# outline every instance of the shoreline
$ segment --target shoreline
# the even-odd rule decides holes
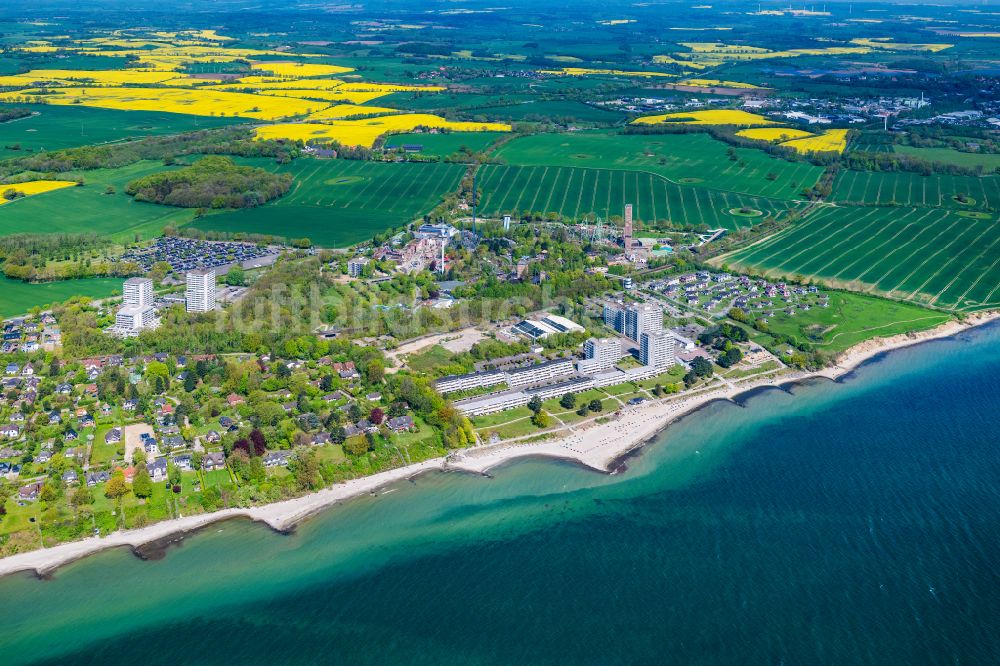
[[[28,571],[40,578],[46,578],[59,568],[93,554],[126,546],[137,556],[146,558],[149,552],[163,549],[212,524],[236,518],[246,518],[285,534],[316,513],[344,501],[431,471],[460,471],[484,475],[491,469],[518,458],[541,457],[576,463],[601,473],[616,473],[625,470],[624,461],[637,450],[642,448],[675,421],[715,401],[722,400],[734,402],[740,396],[766,387],[775,388],[817,377],[838,381],[866,361],[890,351],[956,335],[1000,319],[1000,311],[970,315],[963,321],[953,320],[927,331],[871,339],[848,349],[837,357],[833,365],[817,371],[781,372],[706,387],[690,393],[656,400],[620,410],[620,416],[601,424],[591,423],[569,428],[569,434],[530,443],[513,442],[482,446],[346,482],[300,497],[257,507],[229,509],[168,520],[142,528],[69,542],[0,559],[0,577]]]

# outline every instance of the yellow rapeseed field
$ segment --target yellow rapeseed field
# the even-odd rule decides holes
[[[715,87],[726,88],[749,89],[766,89],[759,86],[747,83],[731,81],[708,79],[689,78],[678,82],[682,85],[711,88]]]
[[[653,58],[653,62],[659,64],[664,64],[675,65],[695,70],[701,70],[707,68],[709,65],[705,63],[686,60],[681,60],[669,55],[655,55]]]
[[[773,51],[765,48],[712,42],[686,42],[680,44],[693,52],[685,55],[693,60],[697,60],[711,66],[721,65],[726,62],[809,56],[859,55],[871,52],[871,48],[866,46],[807,48]]]
[[[814,136],[812,133],[802,130],[790,128],[776,127],[759,127],[737,131],[735,135],[750,139],[766,141],[786,141]]]
[[[22,183],[12,184],[0,184],[0,194],[13,190],[27,196],[31,196],[40,194],[55,190],[78,185],[75,181],[40,180]],[[10,203],[10,200],[3,196],[0,196],[0,205]]]
[[[848,130],[844,129],[833,129],[824,131],[821,135],[798,139],[782,143],[781,145],[792,148],[801,153],[822,152],[843,152],[846,148],[847,143],[846,138]]]
[[[17,102],[38,101],[61,105],[79,105],[122,110],[160,111],[205,116],[232,116],[271,120],[308,114],[326,107],[327,103],[292,98],[224,92],[201,89],[157,88],[83,88],[72,87],[55,89],[49,94],[32,96],[33,91],[19,91],[0,94],[0,100]]]
[[[305,90],[266,89],[258,91],[261,96],[290,97],[305,100],[321,100],[333,104],[362,104],[383,97],[390,93],[374,92],[356,92],[336,90]]]
[[[852,44],[878,49],[898,51],[931,52],[936,53],[952,47],[952,44],[936,43],[898,43],[891,40],[891,38],[858,38],[850,40]]]
[[[176,73],[132,70],[67,70],[45,69],[43,70],[34,70],[21,74],[5,76],[0,76],[0,86],[6,87],[15,86],[30,86],[36,82],[49,81],[64,85],[79,85],[84,82],[90,85],[111,86],[157,84],[177,77]]]
[[[539,70],[539,73],[555,75],[572,76],[600,75],[611,76],[646,77],[676,77],[677,75],[668,73],[645,71],[630,71],[611,69],[595,69],[571,67],[568,67],[557,70]]]
[[[270,77],[249,76],[242,78],[237,82],[211,86],[214,90],[241,90],[249,88],[260,91],[288,89],[303,90],[309,89],[322,90],[332,90],[344,85],[344,81],[337,79],[322,78],[318,79],[292,80],[281,80]]]
[[[353,71],[352,68],[332,65],[294,62],[268,62],[256,62],[252,63],[252,69],[263,72],[268,72],[277,77],[292,78],[296,79],[301,78],[321,77],[335,75]]]
[[[763,116],[739,110],[704,110],[670,113],[641,117],[634,120],[632,124],[644,124],[648,125],[673,122],[681,124],[706,125],[766,126],[777,124]]]
[[[432,114],[403,114],[362,120],[344,120],[325,123],[287,123],[268,125],[256,129],[256,137],[263,140],[272,139],[336,141],[344,145],[371,147],[379,136],[386,134],[403,133],[412,131],[418,127],[428,127],[458,131],[511,131],[511,125],[497,123],[453,122]]]

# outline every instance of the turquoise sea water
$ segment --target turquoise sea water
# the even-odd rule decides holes
[[[820,381],[750,395],[739,405],[718,402],[684,419],[629,462],[627,472],[609,477],[551,460],[518,461],[496,470],[492,479],[462,474],[431,474],[331,509],[286,537],[246,522],[226,522],[191,537],[156,561],[141,561],[125,550],[105,553],[68,566],[45,581],[24,574],[0,580],[0,662],[19,663],[459,663],[463,664],[668,663],[730,664],[905,663],[990,664],[1000,660],[1000,573],[1000,326],[903,350],[866,365],[840,383]]]

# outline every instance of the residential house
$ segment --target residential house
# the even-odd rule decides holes
[[[411,416],[407,415],[397,417],[387,420],[387,425],[389,429],[395,432],[401,432],[408,431],[416,426]]]
[[[289,451],[274,451],[266,454],[261,460],[266,468],[270,468],[278,466],[287,466],[292,453]]]
[[[42,487],[42,482],[36,482],[23,486],[19,490],[18,495],[21,500],[33,500],[37,499]]]
[[[152,480],[158,482],[167,480],[168,466],[166,458],[158,458],[152,462],[147,464],[147,470]]]
[[[107,482],[110,478],[110,473],[106,471],[100,471],[98,472],[91,472],[86,474],[86,483],[87,487],[92,488],[98,484]]]
[[[189,453],[173,457],[172,462],[179,469],[185,471],[191,471],[193,468],[192,457]]]
[[[79,479],[77,473],[74,469],[69,469],[62,474],[62,481],[68,485],[77,483]]]
[[[204,455],[202,462],[202,469],[206,471],[210,471],[222,469],[224,468],[226,463],[224,454],[220,452],[213,452]]]

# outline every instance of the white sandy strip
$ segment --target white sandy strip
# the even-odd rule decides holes
[[[33,571],[44,574],[85,556],[114,547],[137,547],[181,533],[196,530],[214,522],[236,517],[244,517],[264,523],[277,530],[287,530],[308,517],[340,501],[368,493],[381,487],[429,471],[455,469],[480,473],[512,459],[530,456],[542,456],[576,461],[596,470],[607,471],[616,459],[645,443],[679,417],[715,400],[728,400],[761,386],[776,386],[810,377],[836,379],[866,360],[883,352],[938,338],[947,337],[1000,318],[1000,312],[972,315],[963,323],[953,321],[926,332],[870,340],[845,352],[832,367],[813,373],[786,373],[722,385],[686,396],[682,395],[629,408],[618,418],[601,425],[583,426],[568,436],[535,443],[486,446],[454,454],[449,459],[439,458],[350,481],[298,498],[259,507],[226,510],[166,521],[141,529],[122,531],[103,537],[94,537],[0,559],[0,576],[22,571]]]

